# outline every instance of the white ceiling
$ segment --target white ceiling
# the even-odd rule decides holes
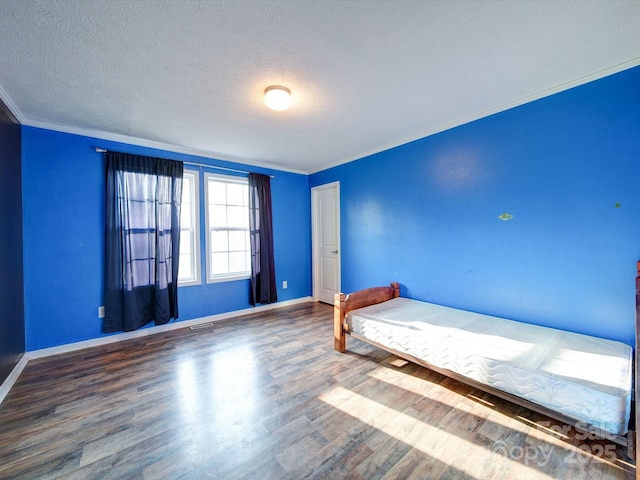
[[[172,1],[80,0],[0,0],[0,96],[23,124],[299,172],[312,172],[380,151],[630,67],[640,65],[640,0],[557,1],[259,0],[176,0]],[[293,108],[284,112],[269,111],[262,102],[263,89],[272,84],[284,84],[293,91]]]

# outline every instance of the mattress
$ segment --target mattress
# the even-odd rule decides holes
[[[394,350],[420,359],[436,367],[440,367],[546,407],[573,419],[584,429],[588,424],[610,433],[623,435],[627,432],[631,405],[632,379],[632,348],[623,343],[446,307],[404,298],[396,298],[388,301],[349,312],[346,319],[351,332]]]

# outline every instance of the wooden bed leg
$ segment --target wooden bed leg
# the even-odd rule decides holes
[[[334,349],[342,353],[346,351],[346,336],[344,330],[344,303],[346,299],[346,295],[343,293],[336,293],[334,297]]]
[[[393,282],[390,284],[390,288],[391,288],[393,292],[392,294],[392,298],[398,298],[400,295],[400,284],[397,282]]]

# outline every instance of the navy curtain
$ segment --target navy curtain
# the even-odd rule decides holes
[[[178,316],[177,290],[180,229],[179,225],[183,169],[183,162],[112,152],[106,152],[106,168],[105,283],[104,287],[105,317],[103,327],[103,332],[131,331],[139,328],[152,321],[159,326]]]
[[[267,304],[277,302],[277,295],[273,249],[272,206],[271,197],[270,176],[251,173],[248,180],[249,188],[249,216],[251,261],[250,304],[254,306],[258,304]]]

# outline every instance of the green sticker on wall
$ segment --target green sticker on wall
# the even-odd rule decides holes
[[[506,213],[503,213],[498,217],[500,220],[507,221],[512,219],[513,217],[513,215],[505,212]]]

